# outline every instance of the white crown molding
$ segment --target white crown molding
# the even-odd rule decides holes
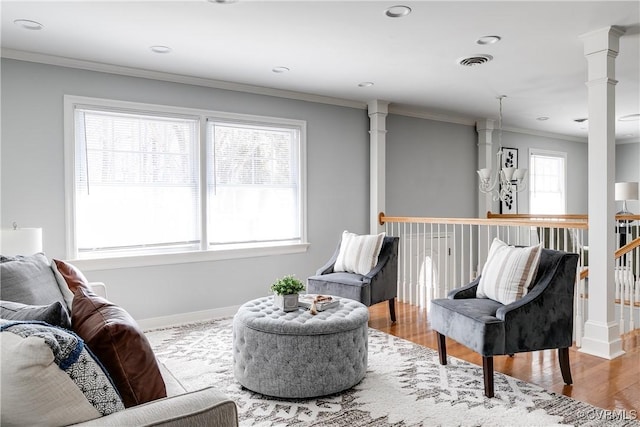
[[[10,49],[2,49],[1,56],[5,58],[85,70],[171,82],[255,94],[326,104],[359,109],[367,109],[367,103],[358,101],[279,89],[265,87],[176,74],[123,66],[43,54],[32,52]]]
[[[478,120],[442,114],[432,113],[422,110],[418,110],[395,106],[393,104],[389,106],[389,113],[394,114],[437,121],[459,124],[465,125],[476,126]],[[504,127],[503,131],[557,139],[575,142],[587,143],[587,138],[577,137],[554,133],[521,128],[512,128]]]
[[[524,134],[543,137],[564,140],[574,142],[585,143],[589,142],[587,138],[570,136],[566,135],[549,132],[540,131],[528,129],[520,128],[503,127],[502,131]]]
[[[389,113],[399,115],[410,117],[426,119],[436,121],[475,126],[477,120],[437,113],[433,113],[423,110],[412,109],[398,106],[391,104],[389,107]]]
[[[631,144],[640,143],[640,137],[634,137],[625,139],[618,140],[617,139],[616,144]]]

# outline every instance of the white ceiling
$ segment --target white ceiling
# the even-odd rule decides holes
[[[586,125],[573,120],[587,117],[586,61],[580,35],[614,24],[627,30],[620,42],[620,53],[616,61],[616,117],[640,113],[640,1],[401,1],[303,1],[240,0],[229,5],[203,0],[179,1],[1,1],[1,54],[6,57],[76,65],[97,70],[104,64],[117,65],[109,70],[139,74],[134,68],[171,74],[223,82],[277,89],[276,93],[298,92],[356,102],[356,106],[375,99],[390,101],[392,111],[402,111],[464,123],[498,116],[498,95],[507,94],[504,104],[504,127],[559,134],[578,139],[587,137]],[[640,121],[616,121],[617,141],[640,141]],[[473,67],[458,66],[458,58],[487,53],[495,58],[491,62]],[[398,3],[412,7],[411,15],[396,19],[385,16],[385,9]],[[28,30],[14,24],[15,19],[36,20],[45,26],[41,31]],[[475,43],[479,36],[497,35],[503,38],[498,44],[481,46]],[[149,51],[154,44],[172,47],[171,53],[159,54]],[[278,65],[290,68],[289,72],[277,74],[271,70]],[[370,87],[357,86],[366,80],[375,83]],[[535,120],[542,115],[550,118],[545,121]]]

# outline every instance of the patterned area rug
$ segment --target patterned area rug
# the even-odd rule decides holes
[[[564,425],[587,426],[640,426],[626,414],[611,413],[499,373],[495,373],[495,398],[489,399],[483,396],[482,367],[451,357],[448,366],[441,366],[435,351],[373,329],[369,329],[369,356],[367,374],[361,383],[344,392],[319,398],[288,400],[268,397],[242,388],[234,379],[232,367],[232,318],[211,321],[145,332],[158,357],[190,391],[214,384],[237,402],[241,426],[248,426],[406,426],[553,426]]]

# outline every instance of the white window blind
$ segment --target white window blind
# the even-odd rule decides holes
[[[67,209],[68,256],[72,258],[93,259],[134,256],[184,252],[183,260],[220,259],[265,253],[305,250],[305,125],[304,121],[70,96],[65,96],[66,174],[68,188]],[[206,254],[190,255],[192,251]]]
[[[79,253],[97,251],[113,251],[177,247],[199,247],[199,205],[197,120],[76,108],[75,112],[76,138],[76,213],[76,244]]]
[[[532,150],[530,153],[530,205],[529,209],[531,214],[566,214],[566,193],[565,188],[566,176],[565,172],[566,154],[543,151],[538,151]]]
[[[212,245],[222,244],[297,240],[301,239],[299,152],[299,129],[232,122],[209,120],[207,127],[208,151],[210,155],[208,186],[209,201],[208,218],[209,240]]]

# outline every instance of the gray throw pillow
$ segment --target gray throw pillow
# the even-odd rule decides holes
[[[71,323],[70,318],[65,308],[61,303],[57,301],[49,305],[34,306],[10,301],[0,301],[0,318],[8,320],[17,320],[42,321],[52,325],[61,327],[67,329],[71,329]]]
[[[31,305],[47,305],[59,301],[64,307],[65,303],[49,261],[43,253],[39,253],[29,256],[22,256],[10,257],[0,256],[0,299]]]

